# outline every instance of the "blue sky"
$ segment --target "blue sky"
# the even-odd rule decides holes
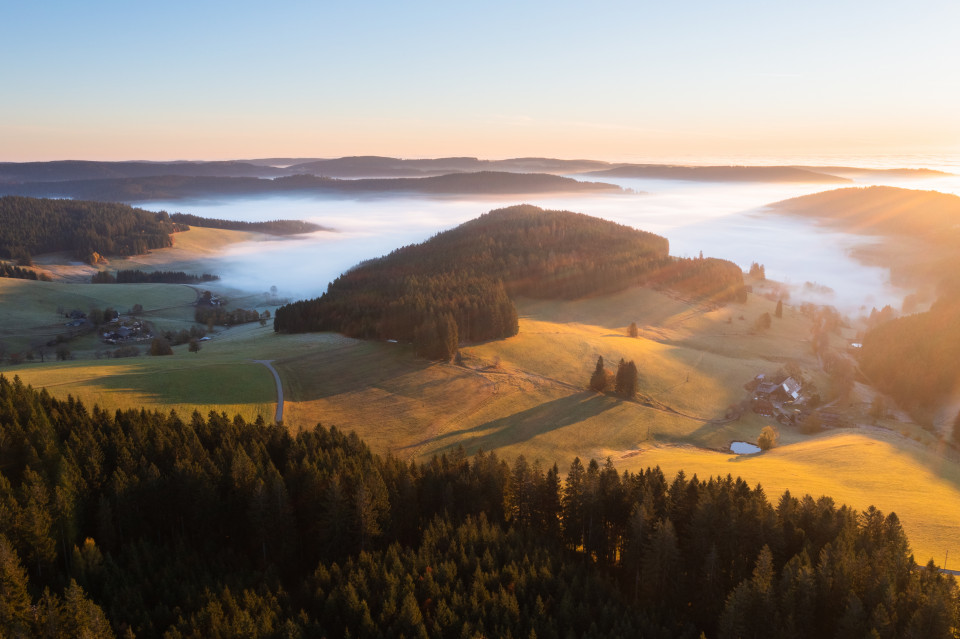
[[[4,3],[0,10],[5,35],[0,41],[0,160],[99,159],[180,159],[377,154],[405,156],[474,155],[493,158],[526,155],[620,159],[695,156],[866,154],[960,151],[960,85],[958,81],[960,2],[733,2],[469,3],[401,2],[331,3],[168,2]]]

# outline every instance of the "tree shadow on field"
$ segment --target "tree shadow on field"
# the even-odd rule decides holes
[[[448,440],[446,444],[434,451],[438,454],[454,450],[461,445],[471,454],[480,449],[488,451],[531,440],[539,435],[579,423],[596,416],[618,405],[620,401],[608,397],[584,391],[543,403],[531,408],[469,428],[450,431],[411,445],[411,449],[427,444]]]
[[[436,380],[430,379],[420,380],[424,372],[432,368],[439,368],[435,362],[410,357],[410,349],[402,345],[388,345],[372,342],[359,342],[276,360],[274,365],[280,373],[285,385],[289,383],[288,398],[294,401],[313,401],[361,391],[373,388],[379,388],[394,393],[412,381],[416,381],[415,387],[425,387]]]

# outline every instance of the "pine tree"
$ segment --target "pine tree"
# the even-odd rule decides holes
[[[634,398],[638,389],[638,370],[634,361],[632,360],[627,363],[627,370],[624,389],[626,398]]]
[[[607,389],[608,383],[607,373],[604,366],[604,361],[602,356],[599,356],[597,362],[595,370],[591,376],[589,385],[591,390],[598,392],[603,392]]]
[[[31,630],[32,623],[31,600],[28,591],[28,581],[26,572],[20,563],[19,558],[11,545],[5,537],[0,536],[0,628],[6,629],[12,637],[29,636],[33,634]]]
[[[636,395],[638,384],[638,371],[634,361],[627,362],[621,359],[618,365],[615,381],[615,391],[618,396],[628,399],[632,399]]]
[[[453,317],[450,313],[445,313],[438,323],[438,342],[440,359],[449,360],[457,351],[459,340],[457,325]]]
[[[581,461],[578,456],[572,462],[565,481],[561,501],[562,529],[564,541],[571,547],[576,548],[583,543],[584,535],[585,471]]]
[[[622,357],[619,362],[615,377],[614,391],[617,395],[622,397],[624,394],[626,371],[627,366],[625,361]]]
[[[636,322],[632,322],[629,327],[628,332],[629,336],[635,338],[639,336],[639,330]]]
[[[777,303],[774,314],[776,318],[780,319],[783,315],[783,304],[781,298]]]

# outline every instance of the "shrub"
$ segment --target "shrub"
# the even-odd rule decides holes
[[[779,432],[772,426],[765,426],[762,430],[756,444],[764,451],[770,450],[778,444],[779,440]]]
[[[165,339],[161,337],[157,337],[152,340],[150,351],[150,355],[154,356],[173,355],[173,351],[169,342]]]

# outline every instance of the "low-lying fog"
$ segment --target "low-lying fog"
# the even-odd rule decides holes
[[[754,260],[765,266],[767,277],[790,284],[792,301],[803,299],[834,305],[849,314],[889,304],[899,307],[905,292],[890,285],[887,269],[862,265],[848,255],[849,248],[868,239],[819,229],[812,224],[765,211],[765,204],[830,189],[822,185],[792,184],[712,183],[657,180],[619,179],[610,181],[637,192],[620,195],[573,195],[453,198],[416,196],[344,198],[323,198],[294,195],[212,200],[183,200],[137,204],[149,210],[181,211],[206,217],[251,221],[302,218],[337,230],[303,236],[237,244],[229,248],[215,267],[227,286],[261,293],[276,284],[281,294],[294,299],[320,295],[331,280],[360,261],[377,257],[406,244],[419,242],[495,208],[524,202],[551,209],[566,209],[604,218],[663,235],[670,240],[671,254],[681,256],[705,255],[728,259],[747,269]],[[858,181],[856,185],[884,184],[960,194],[960,176],[927,180],[879,179]],[[817,284],[821,293],[813,293],[807,282]],[[824,294],[822,286],[834,290]]]

